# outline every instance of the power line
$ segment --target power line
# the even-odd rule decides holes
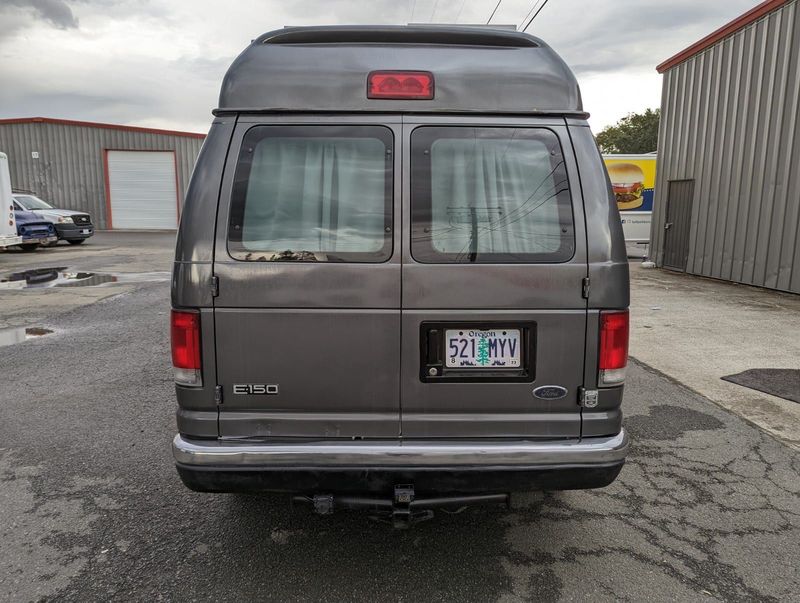
[[[522,26],[526,23],[528,19],[536,9],[538,5],[539,5],[541,0],[535,0],[533,4],[528,12],[525,16],[520,23],[520,24],[517,29],[521,30]]]
[[[538,15],[546,5],[548,2],[548,0],[543,0],[542,4],[541,5],[525,26],[525,27],[520,31],[525,32]]]
[[[458,21],[460,17],[466,2],[466,0],[461,0],[461,4],[455,18],[455,23],[458,23]]]
[[[494,9],[491,14],[486,23],[488,25],[491,21],[497,11],[499,7],[502,2],[502,0],[498,0],[497,4],[495,5]]]
[[[413,0],[411,15],[409,22],[412,23],[414,22],[414,15],[416,7],[417,1],[418,0]]]
[[[432,24],[437,8],[438,8],[439,0],[436,0],[434,4],[433,9],[430,16],[429,20]]]

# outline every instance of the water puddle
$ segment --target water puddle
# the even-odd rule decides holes
[[[37,338],[54,332],[50,329],[39,327],[12,327],[14,328],[0,329],[0,346],[7,346],[16,344],[31,339]]]
[[[67,267],[54,267],[52,268],[39,268],[7,274],[0,277],[0,290],[17,290],[59,287],[79,287],[100,286],[112,283],[128,283],[159,282],[168,281],[170,277],[170,272],[123,273],[115,274],[96,272],[76,272],[68,271]]]

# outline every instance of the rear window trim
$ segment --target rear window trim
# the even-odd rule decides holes
[[[390,262],[394,256],[395,225],[394,220],[395,196],[395,152],[396,141],[394,131],[388,125],[377,123],[311,123],[251,123],[242,135],[233,169],[234,173],[229,200],[228,215],[225,225],[225,244],[228,255],[234,261],[247,263],[320,265],[381,264]],[[342,130],[372,130],[376,139],[383,143],[389,156],[385,171],[384,194],[384,244],[380,251],[380,259],[355,259],[324,261],[294,261],[260,260],[256,257],[251,259],[242,257],[246,252],[231,249],[231,233],[237,211],[243,212],[245,205],[244,198],[238,196],[247,185],[252,164],[252,154],[243,162],[243,158],[248,143],[255,145],[265,138],[276,137],[320,138],[339,134]],[[363,138],[371,136],[345,134],[341,137]],[[271,251],[252,251],[253,256],[267,254]],[[252,139],[254,132],[261,135],[256,139]],[[361,252],[347,252],[352,255]]]
[[[416,125],[409,135],[409,151],[410,157],[409,174],[410,184],[409,189],[410,231],[408,235],[410,255],[415,262],[426,265],[444,265],[453,266],[472,265],[509,266],[532,265],[553,265],[570,263],[576,256],[578,244],[577,229],[574,206],[575,198],[568,165],[568,159],[560,136],[554,129],[546,125],[531,124],[521,125],[500,125],[480,123],[446,124],[427,123]],[[552,134],[563,161],[563,170],[565,175],[569,202],[565,208],[569,214],[569,234],[572,238],[572,250],[568,257],[533,259],[515,259],[506,254],[481,254],[485,257],[490,255],[499,257],[469,262],[448,260],[445,255],[431,247],[420,253],[420,246],[414,242],[414,231],[420,225],[416,215],[420,206],[415,196],[415,181],[418,177],[415,159],[415,134],[423,130],[439,131],[448,130],[505,130],[546,131]],[[431,144],[444,137],[431,137]],[[538,256],[555,255],[551,254],[526,254],[530,256]],[[430,178],[428,178],[428,190],[430,190]],[[430,158],[426,164],[430,166]]]

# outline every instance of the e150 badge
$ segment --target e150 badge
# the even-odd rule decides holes
[[[276,384],[233,384],[233,393],[237,395],[277,395],[279,392],[279,386]]]

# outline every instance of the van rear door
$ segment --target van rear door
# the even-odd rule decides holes
[[[229,153],[218,212],[214,267],[219,286],[214,309],[218,383],[221,388],[219,431],[222,438],[301,437],[395,437],[399,436],[400,260],[394,225],[400,221],[394,205],[395,137],[400,135],[399,118],[320,117],[264,118],[239,118]]]
[[[411,241],[403,251],[401,428],[404,437],[493,437],[572,438],[580,436],[581,418],[578,396],[583,383],[587,308],[582,289],[587,272],[586,237],[581,193],[574,156],[563,119],[518,120],[410,117],[404,121],[404,165],[410,166],[404,182],[404,227]]]

